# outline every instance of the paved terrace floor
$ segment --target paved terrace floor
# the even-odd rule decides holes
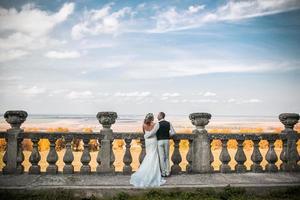
[[[122,191],[134,193],[141,190],[130,185],[129,182],[130,176],[120,175],[96,175],[98,174],[84,175],[77,174],[71,175],[65,175],[61,174],[55,175],[47,175],[43,174],[39,175],[33,175],[24,174],[20,175],[0,175],[0,190],[18,190],[63,189],[72,190],[88,196],[97,192],[96,196],[105,196],[114,194]],[[293,186],[300,186],[300,173],[252,173],[238,174],[234,173],[230,174],[215,173],[213,174],[197,174],[187,175],[189,174],[176,175],[166,178],[167,182],[166,184],[160,187],[160,189],[181,189],[185,190],[199,188],[223,188],[229,185],[233,187],[245,187],[246,189],[263,190],[269,188],[279,188]]]
[[[144,193],[154,188],[143,189],[134,187],[129,184],[130,176],[120,175],[99,175],[95,174],[87,175],[76,174],[72,175],[65,175],[61,174],[55,175],[47,175],[43,174],[39,175],[33,175],[23,174],[21,175],[0,175],[0,199],[2,194],[15,193],[24,194],[24,192],[32,194],[33,191],[43,192],[48,191],[52,192],[58,189],[71,192],[76,197],[91,197],[92,195],[96,197],[111,197],[121,192],[125,192],[132,195]],[[191,175],[185,174],[173,176],[166,178],[167,183],[159,188],[165,191],[192,191],[198,189],[206,189],[223,190],[223,188],[229,185],[233,187],[243,187],[249,192],[264,193],[293,186],[300,186],[300,173],[252,173],[238,174],[234,173],[230,174],[215,173],[213,174],[193,174]]]

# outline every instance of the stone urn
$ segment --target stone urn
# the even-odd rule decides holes
[[[96,116],[99,122],[103,127],[103,128],[110,129],[112,124],[114,124],[117,118],[118,117],[116,112],[98,112],[98,114]]]
[[[9,110],[11,111],[6,111],[4,115],[5,120],[10,124],[12,129],[18,129],[20,128],[21,124],[25,122],[28,115],[26,111],[20,110]]]
[[[293,130],[294,126],[298,123],[299,119],[299,114],[295,113],[283,113],[279,115],[279,119],[284,126],[285,128],[285,130],[289,130],[289,131]]]
[[[198,129],[205,129],[205,127],[209,122],[209,121],[211,118],[211,114],[209,113],[193,113],[189,115],[189,119],[190,119],[192,124]]]

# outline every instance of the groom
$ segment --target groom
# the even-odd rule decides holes
[[[171,135],[172,137],[175,133],[175,131],[173,127],[170,122],[167,121],[163,118],[165,118],[165,114],[164,112],[160,112],[157,117],[157,118],[159,122],[158,123],[159,127],[156,133],[157,138],[158,142],[158,152],[159,156],[161,173],[163,177],[165,177],[170,176],[169,151],[169,140]]]

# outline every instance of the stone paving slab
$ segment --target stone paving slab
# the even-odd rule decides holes
[[[65,175],[61,174],[55,175],[33,175],[23,174],[21,175],[0,175],[0,189],[46,189],[50,188],[73,189],[78,189],[82,188],[91,189],[103,189],[108,188],[112,189],[114,188],[135,189],[129,183],[130,176],[120,175],[99,175],[95,174],[89,175],[82,175],[78,174],[70,175]],[[269,187],[292,186],[300,186],[300,173],[249,173],[241,174],[233,173],[229,174],[215,173],[213,174],[195,174],[191,175],[185,174],[173,176],[166,178],[167,183],[159,188],[209,188],[224,187],[228,185],[236,187]]]

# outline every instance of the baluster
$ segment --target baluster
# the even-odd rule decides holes
[[[229,165],[227,164],[229,163],[231,159],[229,154],[228,152],[227,145],[228,139],[221,139],[222,144],[222,148],[221,153],[219,158],[222,163],[220,166],[220,172],[223,173],[227,173],[231,171],[231,169]]]
[[[186,167],[186,172],[188,173],[192,173],[192,164],[193,158],[192,160],[193,151],[192,153],[193,149],[192,150],[193,146],[192,148],[193,144],[193,139],[190,139],[188,140],[189,144],[189,149],[187,154],[186,159],[188,162],[187,166]]]
[[[180,139],[173,139],[174,143],[174,150],[171,158],[173,163],[173,166],[172,164],[171,170],[172,174],[179,174],[181,171],[181,167],[179,165],[182,160],[180,153],[179,148]]]
[[[251,159],[253,163],[251,166],[251,171],[257,173],[263,172],[263,169],[260,163],[262,162],[263,158],[261,154],[259,149],[259,145],[260,139],[254,139],[252,140],[254,144],[253,147],[253,153],[252,151]]]
[[[46,169],[46,173],[49,174],[57,174],[58,172],[58,165],[57,167],[56,163],[58,159],[58,155],[55,148],[56,146],[56,140],[58,139],[53,136],[50,136],[48,140],[49,140],[50,144],[50,148],[49,152],[47,156],[47,161],[49,164],[47,168]]]
[[[300,165],[299,165],[300,164],[299,161],[300,161],[300,156],[297,150],[297,160],[296,160],[296,163],[297,163],[297,169],[298,169],[298,171],[300,171]],[[297,147],[297,143],[299,140],[296,140],[296,149],[298,149],[298,147]],[[299,163],[299,164],[298,164]]]
[[[210,164],[211,172],[214,172],[214,166],[213,168],[212,164],[214,161],[214,157],[212,151],[212,145],[213,139],[210,139],[210,146],[209,144],[210,148],[209,151],[210,149]]]
[[[246,166],[244,164],[246,160],[246,156],[244,152],[243,147],[244,139],[237,139],[238,145],[237,151],[235,155],[235,159],[237,163],[235,166],[235,171],[238,173],[242,173],[246,172]]]
[[[80,173],[85,174],[89,174],[91,171],[91,165],[90,167],[89,163],[91,159],[90,153],[89,150],[89,143],[90,139],[85,137],[84,139],[83,137],[84,149],[81,157],[81,161],[82,165],[80,169]]]
[[[22,144],[23,138],[19,137],[21,138],[18,138],[18,145],[17,160],[17,169],[16,167],[17,174],[22,174],[24,171],[24,166],[22,164],[24,160],[24,156]]]
[[[274,144],[275,140],[273,139],[268,139],[269,144],[269,148],[266,155],[266,159],[268,162],[268,164],[266,166],[266,171],[269,172],[277,172],[278,170],[277,166],[274,164],[276,163],[278,159],[276,153],[274,149]]]
[[[96,168],[97,173],[101,173],[101,140],[103,139],[99,138],[98,137],[98,142],[99,148],[98,149],[97,158],[96,159],[98,164]]]
[[[132,162],[132,158],[130,150],[131,144],[132,139],[128,138],[123,139],[125,140],[125,145],[126,143],[125,147],[126,147],[125,153],[123,159],[124,164],[125,164],[123,168],[123,174],[131,174],[132,170],[132,167],[130,165]]]
[[[145,147],[145,140],[146,139],[142,138],[140,140],[142,150],[141,151],[140,155],[139,156],[139,160],[140,164],[141,164],[146,154]]]
[[[282,150],[280,154],[280,158],[282,162],[280,166],[280,170],[283,171],[288,171],[288,166],[287,161],[288,163],[287,150],[287,139],[283,139],[282,142]]]
[[[110,156],[111,154],[110,159],[110,167],[113,174],[115,172],[115,168],[114,164],[115,160],[115,156],[113,150],[113,141],[115,140],[111,139],[110,142],[110,149],[111,153]]]
[[[4,174],[7,174],[8,173],[7,166],[7,152],[8,140],[9,139],[5,138],[6,143],[5,152],[3,158],[3,162],[5,165],[2,170],[3,175]]]
[[[288,161],[288,165],[289,171],[300,171],[300,168],[298,164],[299,159],[299,155],[297,149],[297,143],[296,134],[292,135],[291,135],[288,142],[289,154]]]
[[[29,158],[29,160],[31,164],[30,168],[29,169],[29,174],[40,174],[40,166],[38,164],[41,159],[41,158],[38,147],[39,138],[35,137],[31,139],[31,140],[33,144],[33,146],[31,154]]]
[[[73,174],[74,172],[74,165],[73,167],[72,163],[74,159],[74,157],[73,152],[71,147],[71,143],[73,139],[71,135],[70,137],[69,135],[65,137],[66,146],[66,150],[64,155],[63,160],[65,164],[63,168],[63,173],[66,174]]]

